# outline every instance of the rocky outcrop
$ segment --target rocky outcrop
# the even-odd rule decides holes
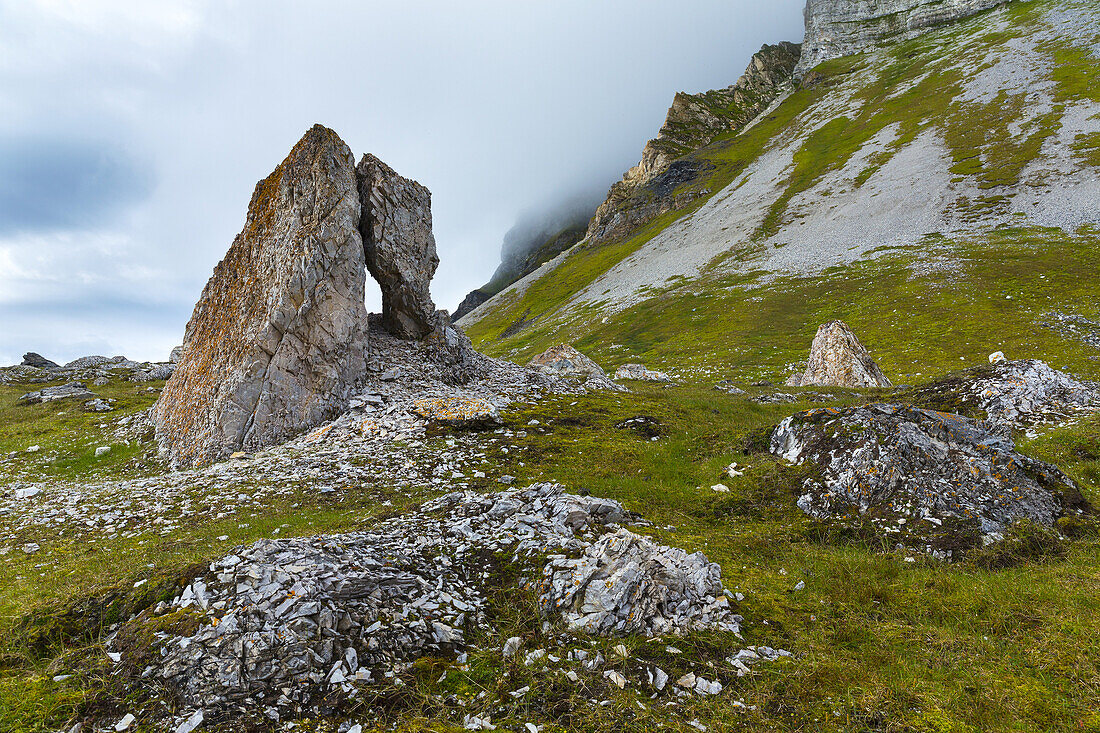
[[[458,320],[468,313],[472,311],[482,304],[488,301],[493,295],[481,289],[475,289],[467,294],[463,300],[455,310],[453,316],[454,320]]]
[[[50,387],[22,395],[19,399],[20,404],[38,404],[70,399],[88,400],[98,396],[88,389],[83,382],[73,382],[62,385]]]
[[[888,38],[909,34],[966,17],[987,9],[1004,4],[1011,0],[808,0],[804,12],[806,28],[801,57],[794,74],[800,78],[821,62],[863,51]]]
[[[704,193],[685,186],[699,178],[709,167],[709,163],[689,157],[692,152],[710,143],[719,135],[740,130],[760,114],[791,85],[793,72],[800,56],[800,45],[784,42],[764,46],[752,58],[744,74],[731,87],[696,94],[678,93],[656,138],[646,143],[640,163],[626,172],[622,180],[612,186],[604,203],[600,205],[588,227],[586,237],[591,240],[609,240],[623,236],[661,214],[686,205]]]
[[[238,450],[252,450],[277,442],[329,418],[342,409],[366,370],[368,339],[363,242],[359,233],[360,207],[351,149],[332,131],[319,125],[310,130],[271,175],[256,186],[243,229],[205,287],[186,330],[182,356],[152,413],[161,452],[176,466],[194,466],[211,462]]]
[[[534,357],[527,366],[553,378],[582,381],[586,387],[594,389],[608,389],[622,391],[622,387],[609,379],[603,369],[591,359],[568,344],[559,344]]]
[[[1064,422],[1086,412],[1100,410],[1100,387],[1080,381],[1070,374],[1056,370],[1040,360],[1020,360],[1016,361],[1002,361],[968,370],[908,391],[898,396],[922,406],[982,418],[995,425],[1009,429],[1026,428],[1043,423]]]
[[[887,388],[892,386],[856,335],[844,322],[838,320],[824,324],[819,327],[812,344],[806,370],[803,374],[793,376],[785,382],[789,386],[836,386],[854,388]]]
[[[27,366],[42,369],[54,369],[59,367],[60,365],[34,352],[29,352],[24,355],[20,366]]]
[[[986,423],[961,416],[904,405],[880,403],[842,409],[822,408],[799,413],[782,421],[771,434],[769,451],[793,463],[814,466],[817,476],[806,481],[797,505],[807,514],[819,519],[871,524],[893,541],[943,556],[978,545],[981,540],[998,540],[1014,521],[1025,519],[1050,527],[1062,516],[1083,512],[1089,508],[1073,481],[1056,467],[1017,453],[1008,433],[994,430]]]
[[[383,322],[388,331],[401,338],[421,339],[433,331],[435,307],[430,294],[430,282],[439,263],[432,227],[431,192],[416,181],[402,177],[374,155],[363,155],[357,169],[359,197],[364,207],[360,227],[366,254],[366,266],[382,289]]]

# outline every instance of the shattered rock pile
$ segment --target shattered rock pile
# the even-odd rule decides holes
[[[143,620],[150,623],[185,610],[201,614],[204,623],[189,637],[157,632],[161,658],[139,675],[166,688],[188,708],[258,710],[278,719],[280,711],[299,710],[328,693],[355,694],[355,684],[389,679],[400,666],[426,654],[450,654],[464,649],[468,630],[484,623],[492,558],[528,562],[532,581],[541,575],[545,610],[562,611],[568,623],[601,633],[628,632],[667,633],[708,627],[737,632],[741,618],[732,613],[720,580],[720,569],[701,555],[666,547],[616,526],[630,517],[616,501],[565,494],[558,485],[540,484],[490,495],[459,491],[427,503],[420,510],[386,522],[373,531],[281,541],[263,540],[216,561],[173,602],[160,604]],[[543,569],[538,558],[550,554]]]
[[[992,424],[1005,429],[1020,429],[1048,423],[1065,421],[1083,413],[1100,409],[1100,389],[1037,360],[1002,361],[968,370],[959,376],[951,376],[901,395],[907,401],[937,409],[985,418]]]
[[[654,382],[667,383],[672,381],[668,374],[663,372],[649,369],[642,364],[636,364],[632,363],[622,365],[616,370],[615,379],[620,380],[625,380],[648,381]]]
[[[877,403],[843,409],[821,408],[799,413],[783,420],[771,434],[770,452],[796,464],[814,464],[820,476],[806,480],[798,505],[806,514],[821,519],[869,521],[899,543],[940,556],[951,556],[951,550],[1001,538],[1006,528],[1018,519],[1028,519],[1049,527],[1065,514],[1077,514],[1089,509],[1073,481],[1053,466],[1017,453],[1010,436],[974,419],[904,405]]]

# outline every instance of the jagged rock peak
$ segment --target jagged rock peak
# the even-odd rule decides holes
[[[439,263],[432,227],[431,192],[416,181],[402,177],[375,156],[367,154],[362,157],[357,169],[359,196],[364,207],[360,225],[366,256],[366,266],[382,288],[383,324],[395,336],[407,339],[422,339],[433,331],[435,321],[435,307],[430,294],[430,282]]]
[[[696,179],[707,164],[684,158],[692,152],[712,142],[718,135],[742,129],[770,106],[792,83],[794,69],[800,58],[801,48],[799,44],[783,42],[775,45],[765,45],[752,58],[743,75],[728,88],[693,94],[681,92],[676,95],[658,136],[646,144],[639,164],[627,171],[622,180],[612,186],[604,203],[600,205],[588,226],[586,237],[592,240],[607,240],[624,235],[659,215],[690,202],[699,192],[677,192],[677,188]],[[656,196],[642,195],[634,202],[634,193],[651,190]]]
[[[836,386],[857,388],[870,387],[887,388],[892,386],[853,331],[842,321],[836,320],[819,326],[812,344],[806,370],[803,374],[794,376],[787,381],[787,386]]]
[[[253,450],[281,441],[340,412],[366,371],[368,352],[364,249],[359,232],[360,208],[353,153],[334,131],[317,124],[309,130],[272,174],[256,185],[244,226],[205,287],[188,324],[178,366],[152,411],[160,448],[174,466],[189,467],[213,462],[236,450]]]
[[[808,71],[824,61],[860,52],[887,38],[909,34],[967,17],[981,11],[1010,2],[1010,0],[808,0],[804,12],[806,29],[801,58],[795,71],[796,76],[801,77]]]

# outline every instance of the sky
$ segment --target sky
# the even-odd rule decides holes
[[[498,263],[502,238],[517,220],[581,196],[595,201],[638,160],[645,142],[657,133],[674,93],[732,85],[761,44],[802,38],[801,0],[662,0],[467,0],[334,1],[228,0],[0,0],[0,355],[0,365],[18,363],[25,351],[36,351],[61,363],[90,353],[162,361],[179,342],[202,287],[240,229],[255,183],[270,173],[307,129],[318,121],[339,133],[358,157],[368,151],[431,189],[436,240],[441,263],[431,288],[438,307],[454,310],[466,292],[486,282]],[[379,308],[376,286],[367,304]]]

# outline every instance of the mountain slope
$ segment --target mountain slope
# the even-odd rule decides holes
[[[1100,253],[1100,121],[1100,80],[1095,68],[1100,32],[1100,8],[1078,0],[1035,0],[1001,7],[921,35],[820,64],[748,128],[724,135],[687,155],[712,167],[680,188],[699,192],[698,197],[617,239],[601,242],[591,236],[468,315],[461,323],[483,350],[522,359],[557,341],[576,341],[609,364],[643,358],[680,370],[742,370],[748,375],[779,379],[800,358],[819,321],[847,319],[899,381],[918,374],[928,377],[996,350],[1048,359],[1096,375],[1095,348],[1048,325],[1060,314],[1095,322],[1100,313],[1091,276]]]

